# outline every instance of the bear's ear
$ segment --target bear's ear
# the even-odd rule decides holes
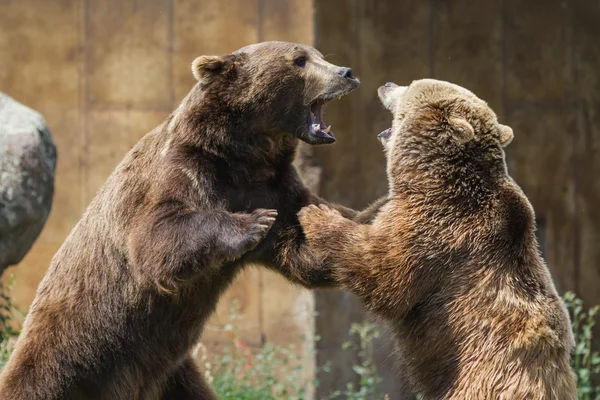
[[[210,79],[210,77],[217,75],[221,72],[229,61],[225,58],[220,56],[201,56],[192,61],[192,72],[195,78],[199,81]]]
[[[512,140],[514,136],[512,128],[506,125],[499,124],[499,137],[500,143],[502,147],[506,147]]]
[[[475,135],[473,126],[469,123],[466,119],[458,117],[448,117],[448,122],[455,134],[461,141],[465,142],[473,139]]]

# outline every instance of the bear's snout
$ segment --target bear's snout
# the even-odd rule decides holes
[[[355,79],[352,73],[352,69],[347,67],[343,67],[339,70],[338,74],[347,79]]]

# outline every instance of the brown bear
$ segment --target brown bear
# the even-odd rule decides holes
[[[213,399],[217,397],[202,378],[189,354],[221,295],[243,267],[250,263],[263,265],[308,288],[333,285],[333,279],[304,248],[304,237],[296,215],[303,206],[320,201],[305,188],[292,164],[299,139],[311,144],[332,143],[335,139],[323,120],[323,106],[327,101],[345,95],[360,85],[350,69],[329,64],[313,47],[281,42],[267,42],[246,47],[226,56],[201,56],[191,65],[198,82],[164,123],[146,135],[127,155],[111,175],[54,258],[34,300],[9,363],[0,377],[0,398],[4,400],[93,399]],[[340,206],[340,210],[351,217],[355,212]]]
[[[556,291],[548,270],[539,253],[536,240],[533,209],[524,194],[507,173],[503,148],[514,137],[510,127],[499,124],[491,108],[467,89],[442,81],[426,79],[415,81],[408,87],[399,87],[391,83],[379,88],[380,100],[394,114],[393,127],[379,134],[386,150],[390,194],[379,202],[380,209],[370,225],[358,224],[326,206],[308,206],[300,212],[300,219],[311,250],[333,268],[336,279],[363,300],[367,308],[391,326],[407,373],[415,389],[426,399],[576,400],[575,378],[568,363],[574,343],[568,313]]]

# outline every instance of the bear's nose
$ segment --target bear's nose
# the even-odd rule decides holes
[[[352,79],[353,79],[352,70],[351,68],[346,67],[342,67],[339,72],[340,75],[345,78]]]
[[[398,86],[395,83],[391,82],[386,82],[384,86],[389,88],[396,87]]]

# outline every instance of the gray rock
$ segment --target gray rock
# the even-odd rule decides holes
[[[56,148],[44,119],[39,113],[17,102],[5,94],[0,93],[0,275],[9,266],[20,262],[31,247],[39,234],[50,212],[54,189],[54,179],[57,156]]]

